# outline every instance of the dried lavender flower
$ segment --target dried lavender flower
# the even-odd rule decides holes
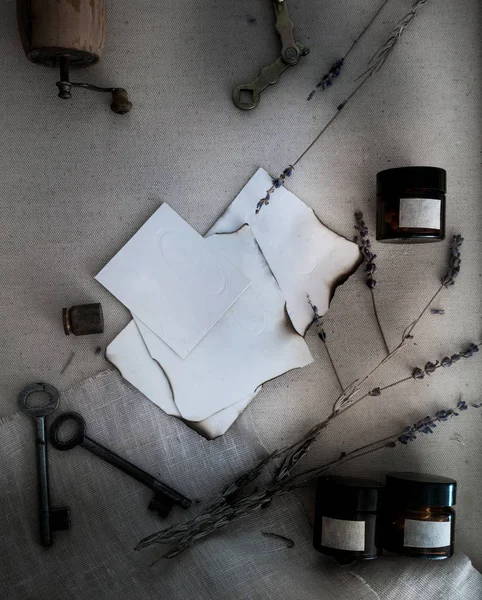
[[[323,327],[322,317],[318,313],[318,307],[313,304],[309,295],[307,295],[308,302],[313,311],[314,317],[314,322],[317,329],[318,337],[325,343],[327,338],[325,331]]]
[[[435,363],[429,362],[428,361],[424,368],[425,372],[425,373],[430,374],[435,372],[439,363],[437,360]]]
[[[294,170],[294,165],[290,165],[284,169],[282,173],[276,178],[272,179],[272,186],[266,193],[265,197],[260,200],[257,204],[255,212],[257,215],[263,207],[269,205],[271,194],[284,185],[286,178],[291,176]]]
[[[325,90],[328,87],[332,86],[334,80],[339,76],[344,63],[345,58],[339,58],[334,62],[329,71],[325,74],[323,76],[316,85],[316,89],[312,90],[307,99],[309,102],[315,94],[317,89]]]
[[[430,310],[431,314],[436,315],[444,315],[445,313],[446,312],[442,309],[435,308],[431,308]]]
[[[308,101],[312,99],[315,94],[317,89],[321,88],[323,90],[332,85],[334,80],[339,76],[345,61],[362,38],[372,25],[389,0],[384,0],[372,16],[369,21],[359,35],[356,37],[343,57],[338,59],[331,67],[328,73],[325,74],[317,84],[315,89],[310,93],[307,99]]]
[[[422,379],[425,377],[425,373],[422,369],[418,368],[414,368],[412,372],[412,377],[415,379]]]
[[[398,438],[399,442],[405,445],[417,438],[417,433],[431,434],[439,422],[444,422],[454,416],[458,416],[458,413],[452,409],[442,410],[437,412],[435,416],[428,416],[405,429]],[[460,401],[456,407],[460,409]]]
[[[369,235],[369,231],[363,218],[363,214],[360,210],[355,213],[356,223],[354,227],[360,233],[355,238],[363,258],[365,266],[363,267],[366,274],[366,283],[369,288],[372,289],[376,286],[376,281],[374,277],[374,274],[376,270],[376,265],[375,263],[376,255],[371,252],[371,242],[368,236]]]
[[[460,271],[461,265],[461,249],[464,239],[461,235],[454,235],[452,239],[452,243],[450,247],[450,253],[448,270],[444,277],[441,280],[441,282],[444,287],[449,287],[455,284],[455,280],[458,275]]]
[[[375,299],[374,289],[377,283],[374,275],[377,269],[375,262],[376,256],[371,250],[372,245],[369,236],[369,230],[364,220],[362,211],[355,212],[356,223],[354,227],[358,232],[355,238],[364,262],[364,270],[366,277],[366,284],[370,290],[371,294],[373,309],[379,331],[381,335],[387,356],[390,356],[390,350],[381,324]]]
[[[461,358],[469,358],[473,356],[473,354],[479,352],[479,346],[472,343],[466,350],[460,353]]]
[[[316,325],[318,337],[323,343],[330,363],[339,386],[343,393],[344,387],[332,356],[326,342],[327,338],[326,333],[323,327],[322,317],[319,315],[317,306],[313,304],[309,295],[307,293],[307,299],[310,306],[313,312],[314,317],[313,321]]]

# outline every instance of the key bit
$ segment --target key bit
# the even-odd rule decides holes
[[[65,507],[61,508],[50,508],[50,522],[51,530],[59,531],[66,530],[70,529],[70,509]]]
[[[248,83],[238,85],[233,92],[233,101],[236,106],[243,110],[252,110],[258,105],[262,91],[267,87],[278,82],[283,72],[287,70],[289,67],[297,64],[302,56],[306,56],[310,50],[299,42],[295,41],[293,33],[294,27],[289,15],[286,0],[277,0],[273,3],[276,15],[276,22],[275,27],[280,37],[282,46],[280,57],[270,65],[263,68],[257,77],[252,81]]]
[[[157,493],[153,498],[150,503],[148,507],[151,511],[157,512],[161,518],[167,518],[174,504],[172,500],[168,498],[162,493]]]
[[[26,414],[34,418],[36,422],[36,439],[38,486],[38,500],[40,541],[43,546],[52,546],[52,531],[70,529],[70,511],[68,507],[58,508],[50,508],[49,479],[47,449],[47,437],[45,417],[56,409],[59,404],[59,393],[54,387],[44,383],[35,383],[24,388],[18,398],[18,407]],[[29,398],[33,393],[46,393],[49,397],[47,404],[40,406],[29,405]]]

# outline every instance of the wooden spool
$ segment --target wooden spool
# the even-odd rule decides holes
[[[32,62],[54,67],[59,65],[60,57],[67,57],[71,66],[85,66],[97,63],[101,56],[105,40],[105,0],[17,0],[17,17],[20,34],[26,55]]]

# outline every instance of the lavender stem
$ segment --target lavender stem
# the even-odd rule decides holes
[[[324,344],[329,361],[332,367],[332,369],[334,373],[339,386],[342,391],[344,388],[337,370],[333,359],[329,350],[328,345],[325,340]]]
[[[405,337],[409,337],[415,327],[427,311],[438,296],[445,286],[441,285],[440,287],[435,293],[417,318],[405,332]]]
[[[374,313],[376,319],[377,325],[381,335],[383,341],[387,356],[390,354],[390,350],[380,321],[378,312],[375,299],[374,289],[370,288],[371,295]]]

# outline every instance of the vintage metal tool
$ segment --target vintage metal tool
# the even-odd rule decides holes
[[[106,461],[145,485],[154,491],[155,495],[148,508],[159,513],[161,517],[167,517],[174,503],[186,509],[192,504],[191,500],[149,474],[95,441],[86,435],[86,423],[82,416],[75,412],[65,412],[57,417],[52,424],[49,432],[52,445],[58,450],[67,451],[79,445]],[[76,431],[68,440],[62,440],[59,436],[59,429],[70,420],[75,424]]]
[[[22,411],[36,420],[36,444],[38,479],[39,524],[40,528],[40,541],[43,546],[52,546],[52,531],[69,529],[70,523],[70,511],[68,507],[50,508],[49,481],[47,451],[47,437],[45,417],[56,409],[59,404],[59,392],[53,387],[44,383],[35,383],[24,388],[18,398],[18,407]],[[49,395],[49,401],[45,405],[36,407],[29,404],[29,398],[32,394],[41,392]]]
[[[72,95],[71,91],[74,87],[87,89],[93,91],[111,93],[112,98],[111,109],[118,114],[126,114],[132,107],[125,89],[117,87],[101,87],[90,84],[70,81],[69,67],[78,68],[96,64],[101,57],[105,40],[105,0],[17,0],[17,18],[20,35],[27,58],[34,63],[60,68],[60,80],[56,84],[59,91],[58,96],[63,99],[69,99]]]
[[[277,83],[283,72],[291,66],[297,65],[301,57],[309,54],[309,49],[299,42],[296,42],[293,34],[294,26],[289,16],[286,0],[275,0],[274,5],[276,16],[276,22],[275,27],[281,39],[282,48],[280,57],[272,64],[262,69],[259,75],[252,82],[239,85],[233,90],[233,100],[235,105],[242,110],[249,110],[253,109],[258,105],[262,91],[268,86]]]

